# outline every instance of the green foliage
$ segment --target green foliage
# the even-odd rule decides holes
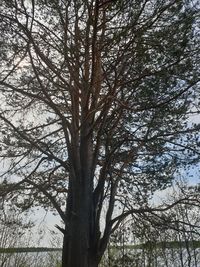
[[[193,116],[199,115],[199,47],[198,4],[193,1],[176,0],[130,1],[63,1],[57,0],[49,1],[39,0],[35,1],[3,0],[0,7],[0,48],[2,52],[0,56],[0,119],[1,123],[0,136],[0,158],[3,168],[2,181],[0,181],[0,196],[4,199],[10,199],[12,203],[23,211],[35,206],[39,206],[57,211],[69,232],[64,235],[76,240],[65,241],[74,245],[74,249],[89,246],[97,258],[102,256],[110,236],[127,216],[133,215],[132,221],[138,219],[140,213],[151,219],[149,200],[155,191],[164,189],[170,185],[177,173],[184,168],[199,162],[199,134],[200,124],[192,121]],[[101,219],[105,228],[101,230]],[[74,216],[80,219],[74,221]],[[84,252],[79,252],[84,258]]]

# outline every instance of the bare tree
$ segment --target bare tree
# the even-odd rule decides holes
[[[8,206],[4,207],[2,202],[1,204],[0,215],[0,266],[3,267],[8,267],[13,266],[17,267],[19,266],[26,261],[27,256],[25,253],[23,254],[6,253],[5,249],[11,249],[14,253],[14,249],[15,247],[24,246],[22,247],[28,246],[29,242],[29,235],[30,237],[29,230],[33,227],[33,223],[31,221],[27,220],[21,215],[20,211],[12,207],[12,208]]]
[[[138,218],[134,218],[131,220],[126,220],[117,230],[114,235],[111,236],[111,243],[107,254],[105,254],[103,263],[107,261],[108,262],[101,266],[124,266],[139,266],[150,267],[163,266],[167,267],[172,266],[176,267],[180,266],[185,267],[199,266],[200,255],[199,238],[200,233],[199,206],[183,205],[178,204],[171,209],[165,214],[161,213],[151,214],[146,219],[143,215]],[[185,194],[188,189],[186,186],[185,190],[176,188],[176,190],[172,191],[171,196],[166,198],[171,198],[175,201],[180,198],[179,194]],[[110,264],[108,265],[109,255],[110,253]]]
[[[13,203],[24,210],[34,205],[43,205],[46,209],[50,206],[57,211],[64,223],[66,229],[60,229],[64,234],[62,266],[85,267],[94,267],[98,265],[105,251],[110,236],[125,218],[131,214],[148,216],[149,212],[166,211],[176,203],[153,209],[148,206],[148,199],[154,191],[169,185],[176,170],[186,164],[194,164],[199,158],[199,124],[186,123],[191,116],[199,113],[198,68],[199,57],[197,15],[198,7],[191,1],[176,0],[170,1],[150,0],[136,1],[110,1],[90,0],[82,1],[54,0],[50,1],[38,0],[2,0],[0,10],[0,23],[1,35],[0,39],[1,55],[0,80],[1,102],[0,118],[1,122],[1,158],[5,170],[0,190],[2,196],[11,198]],[[193,202],[197,200],[188,196],[178,202]],[[103,219],[103,205],[107,211]]]

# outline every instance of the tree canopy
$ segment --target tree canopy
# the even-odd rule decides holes
[[[78,267],[97,266],[106,248],[110,235],[128,215],[132,214],[136,216],[149,211],[148,200],[156,190],[164,188],[170,184],[178,170],[184,166],[198,162],[199,158],[199,123],[195,123],[195,117],[199,112],[199,50],[198,5],[192,1],[174,0],[112,1],[88,0],[84,1],[40,0],[24,1],[12,0],[6,1],[2,0],[0,11],[0,63],[0,83],[1,157],[3,170],[0,191],[1,196],[11,198],[13,203],[24,210],[36,205],[49,206],[58,212],[64,223],[63,267],[70,266]]]

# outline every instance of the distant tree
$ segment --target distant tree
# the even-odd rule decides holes
[[[183,166],[197,162],[199,158],[199,124],[192,123],[191,116],[199,113],[198,64],[200,54],[198,44],[199,31],[198,24],[198,8],[193,1],[175,0],[110,1],[90,0],[83,1],[43,0],[2,0],[0,10],[0,63],[0,82],[1,106],[0,110],[1,130],[1,157],[4,170],[0,191],[3,198],[10,198],[15,205],[25,210],[35,205],[39,205],[56,210],[64,222],[65,229],[61,229],[64,234],[62,266],[85,267],[97,267],[107,246],[110,236],[127,216],[142,214],[147,217],[152,208],[148,207],[148,201],[154,191],[164,188],[170,184],[176,171]],[[154,209],[154,212],[168,209],[172,206]],[[188,202],[193,201],[189,195]]]
[[[182,203],[176,205],[165,213],[151,212],[151,214],[146,217],[141,214],[140,218],[135,218],[136,216],[131,220],[127,220],[116,230],[114,235],[111,236],[109,247],[104,257],[102,266],[119,266],[123,267],[130,266],[143,266],[147,267],[170,266],[176,267],[180,266],[197,267],[200,263],[200,243],[199,239],[200,231],[199,206],[184,205]],[[182,195],[186,195],[187,191],[196,190],[191,187],[187,187],[183,182],[181,188],[176,187],[171,193],[169,197],[165,195],[165,201],[173,199],[174,202],[183,197]]]
[[[3,267],[8,267],[12,266],[15,261],[15,267],[21,266],[20,264],[24,263],[26,256],[25,254],[17,255],[16,253],[15,255],[11,253],[5,253],[4,249],[19,247],[19,246],[23,246],[23,247],[27,246],[30,240],[29,239],[30,234],[28,234],[33,225],[31,221],[25,220],[26,219],[22,216],[21,216],[20,212],[13,208],[5,207],[4,208],[1,202],[0,205],[0,258],[0,266]]]
[[[50,266],[59,267],[61,260],[61,254],[58,249],[58,245],[56,241],[55,233],[50,232],[53,239],[54,237],[54,243],[51,244],[51,248],[47,249],[48,248],[41,248],[42,235],[36,237],[35,232],[33,235],[33,231],[34,223],[30,219],[30,213],[26,211],[26,216],[21,214],[21,211],[12,206],[8,206],[8,202],[5,207],[1,202],[0,211],[0,267],[31,267],[52,267]],[[57,251],[55,249],[57,244]]]

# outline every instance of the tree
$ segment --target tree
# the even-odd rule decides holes
[[[165,266],[199,266],[199,228],[200,224],[199,217],[199,206],[183,205],[178,204],[164,214],[162,213],[150,214],[147,219],[143,216],[140,217],[140,224],[138,218],[133,218],[132,220],[126,221],[117,230],[111,239],[111,245],[107,257],[104,256],[108,263],[104,266],[146,266],[150,267]],[[181,198],[189,191],[198,190],[198,186],[196,189],[188,186],[182,182],[182,187],[178,188],[178,186],[171,191],[171,194],[165,197],[174,199],[175,201]],[[110,264],[108,264],[110,258]]]
[[[22,266],[22,265],[27,259],[28,258],[26,254],[21,254],[7,253],[6,254],[5,249],[12,249],[19,246],[23,247],[29,243],[30,230],[33,226],[33,223],[29,221],[25,220],[25,219],[18,210],[8,206],[4,207],[3,203],[0,203],[0,208],[1,206],[0,213],[0,266],[2,267],[6,267],[13,266],[15,263],[15,267]],[[30,260],[29,258],[29,262],[30,264]]]
[[[16,205],[24,210],[34,205],[43,205],[46,209],[50,206],[58,212],[65,225],[65,229],[61,229],[64,234],[62,266],[94,267],[98,265],[109,241],[110,236],[125,218],[131,214],[147,214],[151,210],[148,206],[148,200],[154,191],[170,184],[176,171],[183,165],[195,163],[199,157],[198,145],[200,140],[198,136],[199,124],[187,123],[191,114],[198,114],[198,49],[197,6],[191,1],[176,0],[170,1],[150,0],[136,1],[110,1],[90,0],[82,1],[45,0],[3,1],[0,9],[1,35],[0,39],[1,53],[0,83],[1,97],[1,156],[5,170],[1,187],[2,197],[11,198]],[[103,207],[107,210],[103,218]]]

